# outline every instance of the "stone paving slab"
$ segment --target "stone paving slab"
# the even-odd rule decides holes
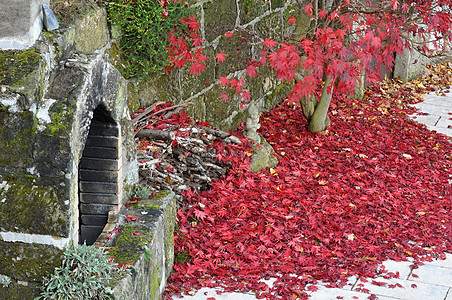
[[[410,274],[409,279],[413,281],[431,284],[436,284],[444,286],[452,287],[452,269],[448,268],[444,268],[439,266],[423,265],[417,269],[413,269],[412,274]]]
[[[379,296],[390,297],[394,299],[407,300],[441,300],[445,299],[449,291],[449,287],[439,285],[423,283],[410,280],[377,278],[379,279],[371,279],[367,282],[360,281],[355,287],[354,289],[361,288],[369,290],[369,294],[376,294],[380,300],[382,298]],[[381,286],[371,283],[374,281],[381,283],[386,283],[386,285]],[[399,283],[402,287],[394,286]],[[390,288],[392,284],[393,288]]]

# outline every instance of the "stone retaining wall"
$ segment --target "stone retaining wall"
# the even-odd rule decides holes
[[[127,196],[123,191],[130,188],[139,179],[133,130],[127,105],[127,83],[118,71],[104,59],[105,50],[109,47],[105,10],[98,9],[90,12],[74,26],[67,28],[56,33],[45,32],[31,49],[23,51],[0,51],[1,71],[7,70],[0,78],[0,289],[0,299],[32,299],[43,277],[53,272],[54,267],[59,266],[63,249],[69,245],[79,243],[79,233],[85,239],[92,243],[103,228],[106,216],[110,210],[118,212]],[[83,180],[79,186],[79,171],[81,165],[80,179],[94,174],[87,174],[87,170],[101,169],[104,173],[114,171],[106,182],[99,178]],[[113,203],[89,203],[89,197],[97,193],[109,199]],[[102,159],[110,151],[115,158]],[[100,35],[93,39],[91,32],[96,32]],[[95,219],[103,222],[93,224]],[[101,20],[99,24],[91,20]],[[97,121],[104,125],[98,126]]]

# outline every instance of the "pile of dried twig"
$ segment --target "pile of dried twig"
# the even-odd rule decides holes
[[[169,106],[159,102],[147,108],[133,117],[133,123],[136,129],[135,134],[138,145],[138,157],[141,184],[153,187],[157,190],[171,190],[178,194],[190,187],[199,191],[207,190],[213,180],[218,179],[227,172],[228,166],[218,160],[213,146],[214,140],[220,140],[226,143],[241,143],[240,139],[226,132],[190,122],[174,121],[176,115],[180,114],[184,107],[191,105],[191,103]]]

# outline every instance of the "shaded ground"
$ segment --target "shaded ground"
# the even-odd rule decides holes
[[[185,195],[186,201],[178,214],[180,229],[176,236],[176,253],[180,260],[187,259],[177,264],[168,286],[168,295],[195,290],[205,286],[222,286],[225,290],[254,291],[259,297],[291,299],[308,296],[303,289],[318,279],[341,287],[349,276],[374,276],[380,263],[385,259],[402,260],[409,258],[420,261],[443,256],[444,251],[452,251],[451,181],[452,145],[446,136],[434,134],[421,125],[410,120],[406,114],[412,111],[406,104],[418,101],[417,94],[427,92],[422,82],[416,82],[407,87],[393,83],[371,88],[363,100],[352,100],[336,97],[331,112],[332,126],[324,133],[315,135],[308,132],[300,110],[283,104],[261,117],[261,132],[276,150],[281,165],[258,174],[251,173],[248,166],[250,153],[249,144],[224,146],[221,142],[214,143],[218,157],[233,164],[229,174],[213,184],[211,190],[199,194],[188,190]],[[278,278],[270,289],[261,278]]]

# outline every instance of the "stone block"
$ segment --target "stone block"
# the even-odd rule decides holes
[[[44,176],[38,177],[11,174],[5,178],[0,175],[0,183],[3,183],[0,188],[0,224],[0,228],[4,231],[18,232],[32,234],[49,235],[61,237],[67,237],[70,229],[70,219],[71,212],[69,208],[69,203],[64,201],[69,198],[68,191],[65,186],[67,182],[62,179],[49,178]]]
[[[122,177],[122,172],[115,171],[93,170],[88,170],[82,169],[80,170],[79,171],[79,179],[83,181],[91,181],[106,182],[110,182],[117,183]]]
[[[53,272],[55,267],[61,265],[62,250],[52,246],[48,245],[31,244],[19,242],[5,242],[0,240],[0,274],[5,275],[17,281],[41,283],[42,278]],[[25,299],[23,298],[10,298],[13,299]],[[6,299],[0,297],[0,299]]]
[[[106,12],[104,8],[96,9],[92,10],[82,18],[75,22],[75,26],[71,28],[69,35],[69,39],[73,41],[76,50],[85,53],[91,53],[98,49],[102,48],[107,44],[109,35],[108,30],[106,16]]]
[[[0,28],[3,28],[0,32],[0,49],[25,49],[31,47],[38,38],[41,32],[43,24],[42,19],[42,3],[49,4],[51,0],[16,0],[12,1],[8,0],[0,0]]]
[[[88,203],[95,204],[95,203],[100,204],[107,204],[118,205],[118,204],[120,200],[117,194],[98,194],[82,193],[78,194],[80,198],[80,202],[84,203]]]
[[[8,300],[15,299],[26,300],[30,300],[34,299],[38,296],[40,291],[38,287],[41,283],[26,282],[13,280],[7,285],[0,284],[0,300]]]
[[[84,215],[82,216],[81,217],[81,224],[84,225],[90,225],[99,226],[99,224],[106,224],[108,219],[108,216],[102,215]]]
[[[80,169],[99,170],[119,171],[120,168],[122,163],[122,158],[116,159],[109,159],[89,158],[83,157],[80,161],[79,165]]]
[[[95,158],[110,159],[116,159],[119,157],[120,151],[120,147],[116,148],[96,147],[90,146],[86,146],[83,152],[83,157]]]
[[[394,78],[399,78],[405,82],[415,79],[425,74],[425,69],[428,62],[429,64],[429,59],[413,48],[411,51],[407,50],[402,54],[397,54],[396,56],[394,70],[393,74]]]
[[[120,263],[132,262],[133,276],[129,275],[114,283],[113,287],[113,299],[118,300],[126,300],[143,299],[160,300],[163,294],[166,280],[172,269],[174,258],[174,227],[177,207],[175,194],[171,192],[162,191],[152,200],[146,200],[140,202],[143,206],[140,208],[131,208],[122,210],[120,215],[129,214],[140,216],[139,222],[135,224],[130,223],[121,225],[121,233],[113,241],[109,241],[106,246],[115,245],[110,251],[110,255]],[[141,236],[134,236],[132,232],[141,232]]]
[[[111,194],[118,194],[122,188],[122,184],[114,183],[92,182],[79,181],[79,188],[82,193],[90,193]]]
[[[117,209],[117,205],[102,204],[94,203],[80,203],[80,213],[83,214],[87,214],[108,215],[109,211],[113,211]]]

